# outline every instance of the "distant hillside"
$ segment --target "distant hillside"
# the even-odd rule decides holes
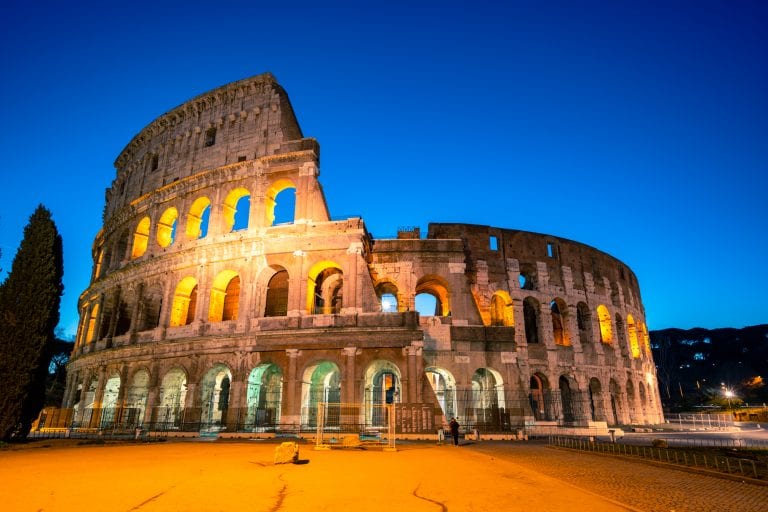
[[[697,328],[686,330],[672,328],[650,332],[651,344],[663,403],[667,409],[686,409],[696,405],[721,404],[726,402],[725,389],[733,391],[732,404],[762,405],[768,401],[768,323],[739,329],[732,328],[710,329]]]

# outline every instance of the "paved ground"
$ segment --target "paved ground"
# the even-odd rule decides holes
[[[370,450],[313,451],[310,445],[301,445],[301,465],[273,465],[274,444],[263,442],[175,442],[142,444],[85,446],[51,441],[39,441],[22,450],[0,450],[0,509],[7,511],[63,511],[242,510],[271,512],[312,510],[397,511],[580,511],[644,510],[649,511],[766,511],[768,487],[761,487],[606,457],[554,449],[530,443],[498,443],[486,442],[458,447],[403,443],[396,454]]]

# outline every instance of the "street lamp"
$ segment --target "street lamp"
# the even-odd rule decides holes
[[[724,394],[727,399],[728,403],[728,410],[730,413],[731,407],[731,399],[734,395],[733,391],[729,389],[725,389]]]

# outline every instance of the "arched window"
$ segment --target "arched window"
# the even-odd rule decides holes
[[[157,231],[157,241],[160,246],[164,248],[170,246],[174,241],[176,234],[176,228],[178,216],[178,210],[174,207],[170,207],[164,211],[158,222]]]
[[[247,411],[245,425],[246,429],[261,430],[276,426],[280,424],[283,379],[281,370],[276,364],[266,363],[255,367],[249,374],[247,392]]]
[[[283,223],[291,223],[294,221],[295,209],[295,186],[293,182],[287,179],[279,179],[272,183],[265,194],[265,225],[270,226]]]
[[[637,329],[634,320],[633,316],[631,314],[627,316],[627,327],[629,338],[630,349],[632,358],[640,358],[640,348],[638,340]]]
[[[226,270],[219,273],[212,284],[209,312],[209,322],[215,322],[222,321],[237,320],[238,316],[240,293],[240,276],[235,272],[230,270]]]
[[[307,306],[310,314],[339,314],[343,305],[343,274],[340,266],[334,262],[328,261],[323,261],[313,265],[308,274],[308,287]]]
[[[366,368],[365,379],[366,426],[378,427],[386,426],[387,412],[384,406],[388,404],[397,403],[401,401],[400,385],[401,375],[399,368],[392,362],[385,360],[375,360]]]
[[[530,403],[534,418],[538,421],[551,421],[551,403],[547,380],[542,374],[533,374],[530,379]]]
[[[196,199],[191,206],[187,218],[186,235],[188,239],[193,240],[203,238],[207,235],[209,224],[211,208],[211,200],[207,197],[203,196]]]
[[[149,391],[150,376],[146,370],[140,369],[134,373],[130,386],[126,395],[125,406],[132,411],[135,426],[141,426],[144,420],[146,404]]]
[[[588,305],[582,301],[577,304],[577,324],[579,331],[579,337],[580,341],[583,345],[591,341],[592,334],[591,317]]]
[[[590,412],[592,421],[604,421],[605,419],[602,396],[602,389],[600,381],[596,378],[591,378],[589,382],[589,386]]]
[[[514,315],[513,302],[509,294],[505,291],[497,291],[492,295],[490,310],[490,322],[492,326],[514,326]]]
[[[607,307],[601,304],[597,308],[598,321],[600,326],[601,342],[608,344],[613,341],[613,336],[612,331],[610,314],[608,311]]]
[[[97,333],[96,325],[97,319],[99,315],[99,305],[100,304],[96,303],[92,306],[88,321],[86,339],[86,343],[90,343],[95,341]]]
[[[197,293],[198,287],[196,279],[188,275],[180,281],[176,288],[173,301],[169,326],[173,327],[191,324],[194,319],[195,311],[197,300]]]
[[[224,201],[223,208],[223,214],[225,225],[225,232],[241,230],[248,228],[248,222],[250,207],[250,194],[247,189],[240,187],[229,192]]]
[[[618,345],[623,348],[626,342],[626,338],[623,319],[622,319],[621,315],[617,313],[615,316],[616,338]]]
[[[398,299],[397,297],[398,293],[397,288],[393,282],[385,281],[377,284],[375,288],[377,296],[379,297],[381,312],[398,312]]]
[[[134,259],[140,257],[145,254],[148,244],[151,222],[149,217],[145,216],[138,224],[134,232],[134,237],[131,258]]]
[[[428,380],[444,415],[446,419],[457,416],[458,412],[456,401],[456,385],[454,377],[448,370],[437,367],[429,367],[424,370]]]
[[[520,268],[519,281],[520,289],[525,290],[536,290],[536,271],[535,267],[529,264],[523,264]]]
[[[302,408],[301,425],[313,427],[317,426],[318,412],[318,407],[321,403],[336,404],[341,403],[340,387],[341,373],[335,362],[323,361],[314,364],[304,371],[302,381]],[[328,407],[324,416],[325,424],[334,425],[338,424],[339,418],[339,405]]]
[[[540,310],[538,301],[532,297],[526,297],[523,303],[523,308],[526,340],[528,344],[539,344],[539,324],[538,326],[539,310]]]
[[[563,300],[558,297],[550,302],[550,307],[553,330],[555,345],[569,346],[570,344],[566,325],[567,313],[567,306]]]
[[[267,286],[266,303],[264,316],[268,317],[273,316],[287,316],[289,283],[289,276],[287,271],[281,268],[271,277]]]
[[[499,372],[490,368],[479,368],[474,373],[472,379],[472,411],[474,414],[473,423],[477,425],[481,425],[487,428],[495,429],[501,427],[503,421],[502,417],[505,406],[503,378]]]
[[[574,411],[573,396],[570,384],[568,378],[564,375],[559,378],[559,387],[563,422],[570,423],[575,420]]]
[[[208,147],[214,145],[216,141],[217,128],[211,127],[206,130],[205,134],[204,143],[204,147]]]
[[[435,275],[427,275],[418,280],[416,287],[415,306],[420,315],[425,316],[450,316],[450,310],[449,293],[447,283],[442,277]],[[434,300],[430,299],[430,295]]]
[[[139,331],[144,331],[157,328],[159,324],[162,305],[162,290],[159,285],[154,285],[146,290],[140,301],[141,310]]]
[[[160,390],[159,403],[156,413],[156,428],[165,430],[180,427],[181,420],[183,416],[183,412],[185,405],[187,386],[187,377],[184,371],[179,368],[175,368],[166,373],[163,378]]]
[[[201,383],[201,403],[202,407],[201,422],[201,426],[209,426],[220,425],[225,421],[229,403],[229,394],[232,377],[230,370],[224,364],[217,364],[206,373]]]

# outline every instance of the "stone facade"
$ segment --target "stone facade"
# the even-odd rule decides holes
[[[256,430],[294,430],[315,425],[322,402],[354,404],[324,411],[323,419],[374,428],[382,422],[383,403],[399,404],[398,430],[405,432],[431,431],[446,418],[457,415],[465,425],[500,431],[541,426],[565,427],[657,422],[663,419],[637,278],[621,261],[584,244],[548,235],[469,224],[430,224],[425,238],[416,230],[399,232],[397,239],[373,239],[361,218],[331,220],[319,180],[319,145],[314,139],[304,138],[285,92],[270,74],[264,74],[223,86],[191,100],[159,117],[135,136],[116,160],[117,175],[106,195],[103,227],[93,243],[93,279],[78,301],[81,317],[63,407],[75,409],[75,422],[122,422],[155,428]],[[276,207],[293,201],[291,222],[275,223]],[[423,298],[434,311],[424,311]]]

